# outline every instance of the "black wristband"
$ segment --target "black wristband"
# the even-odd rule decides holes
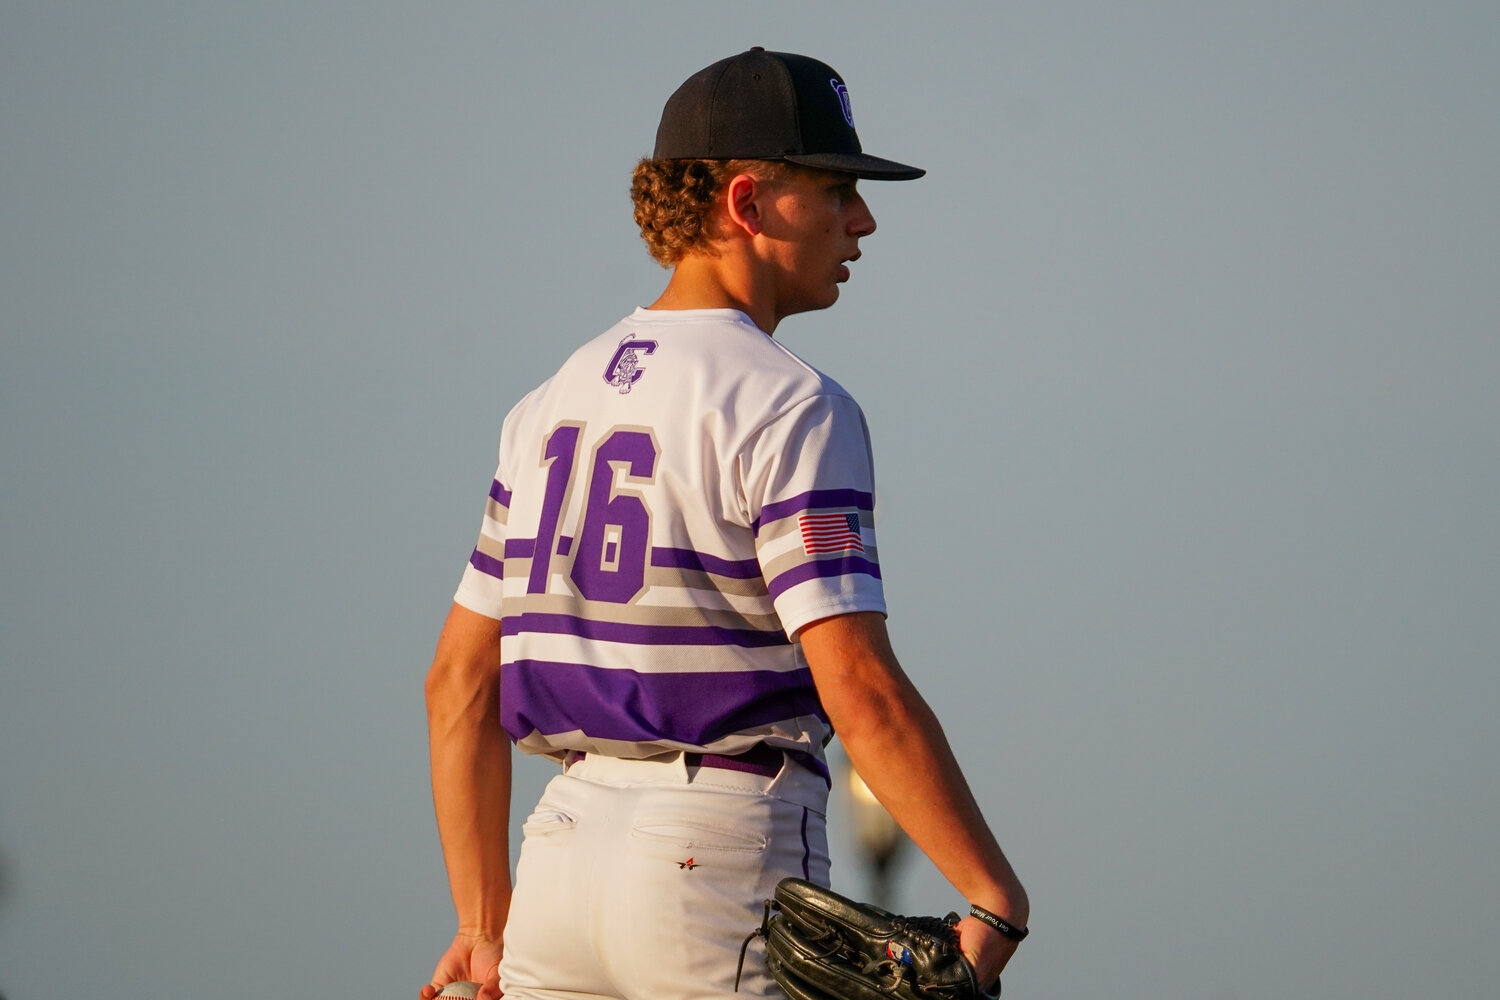
[[[1021,942],[1028,936],[1029,930],[1024,927],[1018,927],[998,916],[972,903],[970,909],[970,915],[980,920],[994,929],[1003,936],[1015,942]]]

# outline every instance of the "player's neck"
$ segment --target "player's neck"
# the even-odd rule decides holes
[[[731,308],[745,313],[757,327],[769,335],[773,334],[781,318],[773,286],[767,281],[757,279],[757,269],[731,253],[720,256],[690,255],[676,265],[666,288],[661,295],[649,308],[664,310]]]

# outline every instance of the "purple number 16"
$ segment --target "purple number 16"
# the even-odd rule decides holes
[[[644,590],[645,567],[651,548],[650,512],[639,492],[613,486],[618,468],[624,467],[626,481],[647,485],[653,481],[658,450],[651,433],[639,430],[614,430],[595,447],[583,519],[575,541],[570,577],[579,594],[590,600],[627,604]],[[561,514],[566,505],[577,455],[581,426],[566,424],[558,426],[548,439],[543,458],[548,469],[545,495],[528,585],[528,593],[545,593]]]

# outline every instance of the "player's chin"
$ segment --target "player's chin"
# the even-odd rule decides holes
[[[786,311],[786,315],[827,309],[836,303],[840,294],[840,290],[836,284],[830,283],[815,293],[810,290],[804,292]]]
[[[808,311],[812,311],[828,309],[838,301],[840,292],[837,286],[831,286],[827,293],[814,302],[809,304]]]

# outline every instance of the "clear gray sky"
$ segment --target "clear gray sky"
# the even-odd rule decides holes
[[[866,186],[879,226],[835,310],[785,322],[777,337],[843,382],[866,407],[876,445],[883,564],[898,650],[944,721],[989,817],[1034,895],[1034,933],[1007,976],[1007,996],[1331,1000],[1493,998],[1500,971],[1492,918],[1500,888],[1500,679],[1500,5],[1477,2],[823,4],[9,3],[0,3],[0,986],[8,1000],[57,996],[412,997],[453,930],[427,786],[421,678],[481,515],[502,414],[580,342],[655,295],[663,281],[630,224],[627,180],[670,90],[700,66],[755,44],[818,55],[844,74],[867,148],[930,169],[919,183]],[[898,906],[926,913],[959,905],[923,859],[903,868]],[[866,885],[838,833],[835,883],[857,895]],[[519,797],[533,796],[549,769],[528,761]]]

